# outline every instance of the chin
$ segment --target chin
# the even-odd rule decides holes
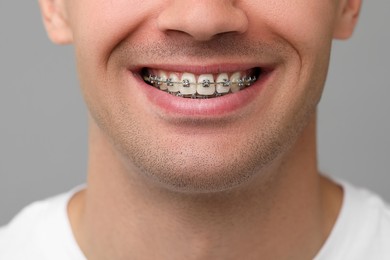
[[[143,156],[139,155],[134,158],[134,153],[128,155],[128,162],[132,170],[131,174],[135,174],[136,178],[142,175],[142,179],[152,183],[162,188],[173,192],[188,193],[213,193],[230,191],[244,186],[256,178],[262,178],[270,167],[282,152],[282,148],[278,142],[268,142],[266,143],[254,142],[249,141],[238,149],[238,148],[224,150],[214,144],[213,148],[200,146],[195,144],[189,145],[179,150],[160,149],[158,154],[147,153],[150,156]],[[168,158],[176,158],[172,161]]]
[[[212,193],[228,191],[232,190],[246,183],[255,175],[253,170],[249,171],[246,169],[223,169],[219,168],[217,169],[201,165],[197,167],[182,167],[180,169],[169,171],[162,171],[154,172],[150,170],[144,173],[151,177],[153,182],[165,189],[175,192],[184,193]]]

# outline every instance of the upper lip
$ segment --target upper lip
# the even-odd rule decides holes
[[[186,65],[164,64],[146,64],[137,66],[129,69],[132,71],[140,73],[142,69],[150,68],[151,69],[168,71],[175,72],[186,72],[196,74],[207,74],[230,73],[249,70],[255,68],[260,68],[264,70],[269,70],[273,67],[269,64],[268,65],[258,64],[237,64],[221,63],[223,64],[201,65]]]

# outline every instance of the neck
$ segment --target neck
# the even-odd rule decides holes
[[[276,161],[273,166],[259,177],[251,182],[229,191],[210,194],[192,194],[169,191],[139,176],[129,174],[115,151],[106,139],[92,125],[90,136],[91,140],[89,174],[87,191],[79,197],[78,204],[74,198],[73,208],[80,214],[70,214],[76,237],[87,258],[92,260],[107,259],[260,259],[301,259],[312,259],[325,240],[337,215],[340,197],[331,197],[329,190],[335,187],[320,177],[317,170],[315,136],[315,119],[313,119],[293,147]]]

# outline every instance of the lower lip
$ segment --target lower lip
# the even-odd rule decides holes
[[[144,82],[141,78],[136,76],[135,79],[138,82],[141,89],[145,94],[150,103],[157,107],[159,113],[163,112],[171,117],[206,117],[208,118],[225,116],[234,113],[236,113],[240,110],[248,106],[260,93],[273,73],[269,71],[263,74],[254,84],[240,91],[219,97],[207,99],[198,99],[184,98],[175,96],[151,86]]]

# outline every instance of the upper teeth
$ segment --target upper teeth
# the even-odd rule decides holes
[[[246,76],[244,72],[238,72],[232,73],[229,78],[228,73],[219,73],[214,81],[214,74],[202,74],[198,76],[194,74],[186,72],[181,74],[181,78],[179,79],[178,73],[168,73],[164,71],[160,71],[154,75],[143,76],[145,81],[162,90],[180,96],[198,98],[206,98],[215,96],[219,96],[230,93],[234,93],[244,88],[253,84],[257,80],[255,76],[251,77]]]

